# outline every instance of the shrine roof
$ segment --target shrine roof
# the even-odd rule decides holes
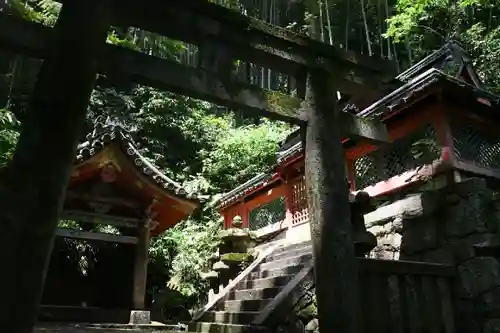
[[[406,70],[398,75],[395,79],[405,83],[415,78],[429,69],[434,68],[441,70],[445,72],[454,71],[453,75],[458,75],[463,71],[465,71],[475,86],[483,88],[480,80],[472,64],[472,61],[470,57],[463,47],[456,40],[448,40],[443,46]],[[446,67],[451,67],[447,71]]]
[[[264,186],[271,182],[276,174],[276,173],[270,171],[261,173],[242,184],[236,187],[232,190],[222,195],[214,204],[218,207],[225,206],[230,204],[241,198],[246,194]]]
[[[77,146],[77,154],[75,162],[75,167],[83,164],[104,150],[112,143],[116,143],[133,166],[149,181],[163,189],[168,193],[185,200],[196,202],[198,198],[196,194],[192,194],[185,190],[180,184],[168,177],[144,156],[139,152],[139,146],[134,140],[130,132],[120,125],[114,124],[105,125],[97,124],[93,131],[86,136],[86,140]]]
[[[476,86],[456,77],[451,76],[436,68],[431,68],[423,73],[412,79],[399,88],[360,112],[357,116],[364,117],[368,117],[387,118],[394,110],[403,108],[405,104],[408,104],[428,93],[432,88],[438,85],[448,91],[453,91],[458,98],[469,98],[477,100],[479,98],[488,100],[491,104],[499,105],[500,97],[482,88]]]
[[[300,132],[299,128],[288,135],[282,142],[276,153],[276,163],[270,167],[268,171],[259,174],[242,184],[236,187],[232,190],[222,195],[214,204],[219,207],[226,206],[231,204],[248,194],[254,190],[270,184],[275,180],[279,179],[278,174],[275,170],[279,166],[297,156],[303,150]],[[345,112],[352,112],[352,106],[350,104],[342,110]]]
[[[346,105],[342,111],[353,113],[362,118],[375,118],[382,119],[397,108],[404,108],[404,105],[418,98],[429,91],[433,87],[438,84],[446,88],[451,88],[458,92],[461,97],[483,98],[498,105],[500,97],[485,90],[474,69],[470,58],[463,48],[456,42],[451,40],[434,52],[396,77],[395,81],[400,82],[400,87],[393,91],[361,111],[352,105]],[[273,178],[275,167],[296,156],[303,151],[302,141],[300,135],[300,129],[290,134],[281,145],[276,154],[277,162],[270,173],[260,174],[222,196],[216,204],[220,207],[226,206],[234,202],[260,186],[264,186]],[[470,83],[462,79],[464,75],[468,76]],[[447,68],[451,65],[451,70]],[[449,75],[445,71],[453,74]]]

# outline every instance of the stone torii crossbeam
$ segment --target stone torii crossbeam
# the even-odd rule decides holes
[[[383,62],[337,50],[333,47],[294,33],[233,12],[204,0],[165,1],[161,0],[144,0],[140,2],[129,0],[65,0],[55,28],[49,28],[0,13],[0,48],[5,52],[13,52],[44,59],[26,117],[23,121],[22,132],[17,149],[0,191],[1,259],[3,266],[0,281],[5,288],[0,303],[0,324],[7,331],[14,333],[29,333],[34,323],[52,242],[59,216],[79,134],[83,126],[88,103],[97,73],[128,79],[134,82],[172,91],[257,115],[299,124],[305,129],[306,156],[305,163],[314,251],[318,307],[323,331],[348,333],[357,331],[357,271],[355,265],[350,219],[348,195],[341,140],[346,134],[349,138],[383,142],[388,139],[384,125],[340,112],[335,91],[357,94],[364,85],[375,86],[394,74],[392,68]],[[200,62],[197,68],[186,67],[176,63],[105,43],[110,25],[126,27],[133,26],[198,46],[200,50]],[[295,77],[297,96],[290,96],[236,81],[230,74],[234,60],[248,61]]]

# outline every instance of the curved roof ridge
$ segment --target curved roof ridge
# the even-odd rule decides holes
[[[120,124],[108,124],[96,123],[92,132],[86,136],[86,141],[77,146],[76,164],[83,163],[99,153],[107,146],[115,141],[119,142],[120,147],[124,154],[139,171],[152,182],[175,195],[190,200],[197,200],[198,198],[196,194],[189,193],[182,185],[167,176],[162,172],[145,156],[139,152],[139,145],[134,141],[130,131]]]

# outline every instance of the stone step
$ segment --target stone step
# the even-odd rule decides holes
[[[250,280],[242,281],[236,285],[235,290],[250,289],[257,289],[277,287],[282,287],[286,285],[290,281],[293,279],[294,275],[283,275],[285,276],[280,276],[272,278],[267,278]]]
[[[259,265],[258,270],[261,271],[284,268],[290,266],[296,266],[298,265],[303,266],[311,262],[313,257],[311,253],[306,253],[299,256],[291,257],[286,257],[280,260],[271,261]]]
[[[248,289],[236,290],[232,291],[229,297],[230,300],[249,300],[266,299],[273,298],[280,292],[281,288],[275,287],[270,288],[254,289]]]
[[[280,247],[273,251],[270,255],[277,255],[281,253],[286,252],[297,250],[300,250],[304,248],[311,247],[312,245],[311,241],[305,241],[307,242],[303,242]]]
[[[283,251],[282,251],[275,253],[274,252],[265,258],[263,262],[269,262],[277,260],[279,260],[290,257],[294,257],[309,253],[313,254],[312,253],[312,245],[307,245],[309,246],[303,246],[298,248],[294,248]]]
[[[90,327],[84,324],[77,325],[65,324],[50,324],[38,323],[33,333],[87,333],[91,332],[96,333],[146,333],[144,332],[153,333],[190,333],[184,330],[171,329],[173,328],[161,325],[130,325],[126,328],[120,327]]]
[[[191,323],[188,328],[188,332],[207,333],[260,333],[270,333],[270,331],[264,327],[261,326],[245,325],[225,324],[221,323],[195,322],[197,323]]]
[[[289,266],[281,268],[275,269],[257,270],[256,272],[252,272],[251,275],[250,279],[253,280],[268,278],[272,278],[284,276],[289,275],[293,275],[299,272],[300,272],[303,267],[303,265],[291,265],[293,266]]]
[[[267,299],[243,300],[228,300],[221,304],[221,307],[219,307],[219,310],[223,310],[229,312],[248,312],[259,311],[263,309],[272,299]]]
[[[209,311],[204,314],[200,319],[201,322],[211,322],[232,324],[245,325],[251,324],[252,322],[260,312],[256,311],[257,312],[237,312],[215,311]]]

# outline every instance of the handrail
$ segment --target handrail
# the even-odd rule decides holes
[[[192,322],[199,320],[202,316],[220,301],[226,297],[233,289],[237,284],[241,282],[251,274],[260,264],[263,260],[278,248],[284,245],[281,244],[276,244],[264,249],[262,252],[260,252],[256,260],[255,260],[233,280],[220,292],[201,309],[199,310],[193,315]]]
[[[276,312],[279,307],[289,303],[287,301],[296,295],[292,292],[302,284],[302,283],[307,281],[308,279],[313,280],[313,264],[311,263],[305,267],[283,288],[273,300],[266,305],[266,306],[253,321],[251,325],[260,325],[264,323],[272,314]],[[296,303],[293,299],[291,303]],[[300,296],[296,298],[300,298]]]

